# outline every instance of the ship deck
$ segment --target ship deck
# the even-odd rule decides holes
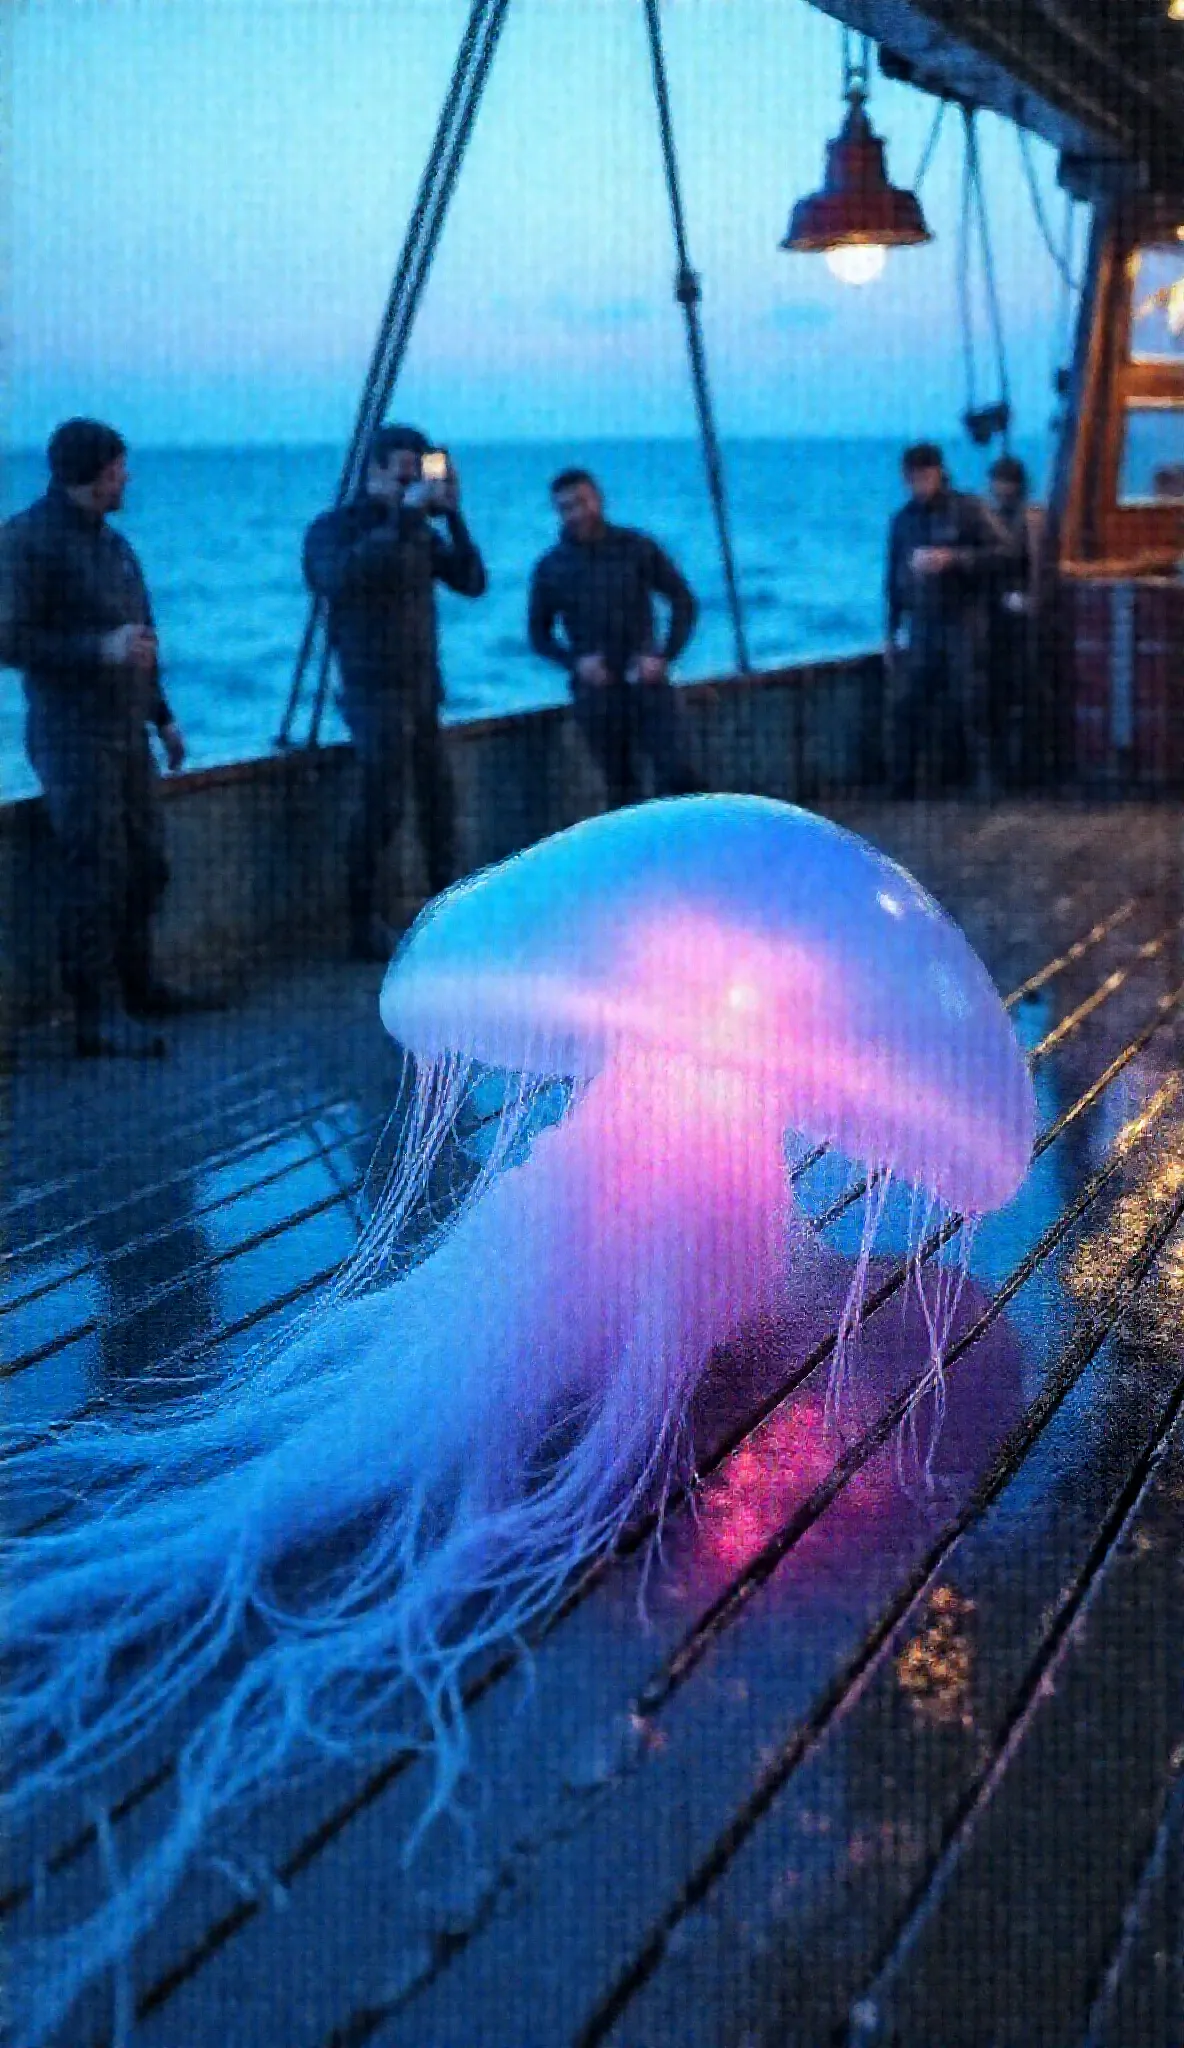
[[[535,1647],[529,1688],[512,1658],[474,1677],[473,1778],[464,1828],[437,1825],[408,1870],[399,1847],[425,1796],[425,1763],[405,1753],[331,1770],[262,1809],[189,1878],[136,1959],[133,1993],[142,2048],[592,2048],[808,2048],[837,2041],[919,2048],[1178,2048],[1184,2036],[1184,1105],[1181,829],[1176,809],[1030,805],[998,809],[848,805],[836,813],[909,865],[960,921],[1005,991],[1037,1076],[1042,1134],[1026,1189],[976,1235],[949,1365],[949,1407],[929,1499],[900,1491],[895,1451],[902,1390],[924,1356],[921,1326],[891,1255],[874,1270],[861,1421],[828,1439],[821,1415],[836,1305],[734,1362],[701,1406],[695,1512],[676,1504],[638,1616],[645,1545],[631,1544],[580,1587]],[[8,1419],[55,1420],[102,1400],[165,1401],[194,1353],[248,1344],[283,1323],[352,1246],[362,1212],[362,1178],[392,1101],[398,1061],[376,1018],[377,969],[319,967],[258,988],[233,1013],[185,1019],[161,1065],[75,1066],[60,1026],[25,1034],[12,1081],[3,1301]],[[54,1810],[10,1849],[4,1915],[14,1935],[78,1908],[103,1885],[102,1833],[84,1811]],[[165,1729],[106,1788],[115,1854],[132,1855],[170,1791],[173,1734]],[[114,1994],[105,1986],[80,2005],[63,2040],[82,2048],[112,2039]],[[861,1209],[819,1182],[837,1243]]]

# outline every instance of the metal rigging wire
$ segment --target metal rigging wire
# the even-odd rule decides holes
[[[751,672],[741,601],[731,541],[722,460],[712,409],[705,348],[699,316],[700,282],[690,263],[675,146],[657,0],[643,0],[649,43],[665,175],[677,258],[675,297],[683,309],[693,390],[726,590],[738,671],[745,676]]]
[[[340,475],[335,502],[342,505],[358,484],[371,438],[386,409],[405,353],[510,0],[474,0],[462,39],[370,361],[355,422]],[[311,604],[277,745],[287,747],[306,674],[325,621],[325,606],[319,599]],[[330,650],[323,640],[307,742],[316,745],[328,686]]]

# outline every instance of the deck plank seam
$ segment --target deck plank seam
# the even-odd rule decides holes
[[[348,1097],[331,1096],[307,1109],[302,1108],[237,1143],[204,1156],[199,1163],[158,1181],[147,1183],[108,1205],[88,1209],[85,1215],[42,1236],[0,1251],[0,1271],[36,1258],[92,1227],[96,1221],[108,1222],[122,1212],[184,1187],[187,1182],[230,1169],[307,1126],[349,1107]],[[0,1304],[0,1315],[84,1274],[95,1262],[93,1254],[67,1273]],[[130,1236],[120,1245],[120,1256],[164,1240],[172,1226],[160,1231],[148,1231]],[[254,1192],[298,1168],[299,1161],[244,1183],[235,1195]],[[199,1219],[225,1205],[225,1197],[186,1210],[187,1220]],[[382,1120],[377,1118],[357,1132],[353,1140],[343,1135],[342,1143],[360,1140]]]
[[[1174,1753],[1151,1849],[1123,1917],[1113,1949],[1099,1975],[1098,1986],[1091,2003],[1080,2048],[1105,2048],[1105,2031],[1119,1991],[1123,1973],[1137,1937],[1140,1921],[1150,1894],[1162,1874],[1174,1845],[1177,1849],[1184,1840],[1184,1743]],[[1178,1929],[1174,1966],[1181,2017],[1184,2023],[1184,1926]]]
[[[229,1096],[240,1082],[256,1083],[262,1075],[269,1073],[278,1074],[285,1069],[292,1070],[295,1065],[295,1054],[285,1052],[212,1083],[201,1112],[189,1119],[180,1121],[174,1128],[178,1134],[198,1133],[213,1120],[210,1114],[210,1095]],[[87,1179],[107,1173],[124,1154],[109,1150],[67,1181],[66,1185],[79,1186]],[[26,1206],[40,1195],[40,1187],[34,1186],[9,1199],[0,1210],[0,1221],[16,1206]],[[25,1161],[18,1148],[9,1156],[9,1171],[15,1173]],[[229,1104],[222,1102],[221,1109],[223,1114]],[[259,1098],[257,1090],[251,1099]]]

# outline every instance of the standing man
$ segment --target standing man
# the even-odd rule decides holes
[[[410,762],[432,894],[442,891],[456,876],[454,794],[440,722],[442,694],[434,584],[438,581],[467,598],[479,598],[488,586],[484,564],[460,511],[458,481],[449,464],[440,480],[424,481],[424,458],[432,452],[427,438],[413,428],[390,425],[380,429],[372,442],[363,487],[353,502],[322,514],[307,531],[303,570],[310,589],[329,604],[329,638],[339,666],[341,710],[356,753],[360,787],[348,841],[347,877],[351,951],[354,958],[386,961],[391,953],[391,937],[376,914],[375,893],[381,856],[402,820],[406,766]]]
[[[586,470],[573,468],[561,472],[551,484],[551,497],[561,525],[561,539],[534,568],[529,601],[529,638],[535,653],[563,667],[570,675],[576,719],[605,777],[610,808],[628,804],[642,796],[641,758],[649,763],[656,795],[673,794],[690,786],[677,757],[676,707],[668,670],[690,639],[696,619],[696,600],[682,575],[656,542],[642,533],[606,522],[601,488]],[[663,646],[656,643],[652,597],[656,593],[669,604],[670,618]]]
[[[1044,681],[1039,641],[1045,568],[1045,528],[1042,510],[1030,502],[1028,476],[1022,461],[1003,454],[989,470],[989,509],[1006,550],[991,574],[988,632],[989,709],[1000,774],[1009,780],[1041,780],[1054,760],[1053,705]]]
[[[942,775],[953,752],[977,796],[990,797],[994,788],[983,647],[988,574],[1004,551],[1002,539],[978,500],[951,489],[940,449],[929,442],[907,448],[901,463],[910,498],[893,519],[890,530],[886,579],[887,662],[891,713],[890,768],[893,793],[902,797],[916,792],[918,764],[927,760],[931,777]]]
[[[194,1001],[155,979],[149,921],[169,879],[149,726],[156,728],[172,772],[184,763],[184,743],[162,690],[152,611],[140,566],[128,542],[107,521],[123,502],[128,476],[126,443],[111,426],[78,417],[59,426],[48,443],[49,489],[39,501],[0,528],[0,662],[24,671],[27,753],[42,787],[60,864],[60,951],[64,985],[75,1010],[77,1053],[83,1057],[163,1053],[163,1040],[133,1022],[195,1007]],[[124,1010],[112,1009],[108,994],[113,977],[122,991]]]

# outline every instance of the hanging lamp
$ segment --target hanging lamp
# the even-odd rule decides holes
[[[828,145],[824,186],[795,204],[781,249],[792,252],[823,254],[836,277],[853,284],[869,282],[882,271],[887,249],[922,245],[933,239],[915,193],[889,184],[884,159],[884,142],[874,133],[866,112],[871,38],[862,37],[859,61],[852,56],[854,38],[843,30],[843,86],[848,112],[838,136]]]

